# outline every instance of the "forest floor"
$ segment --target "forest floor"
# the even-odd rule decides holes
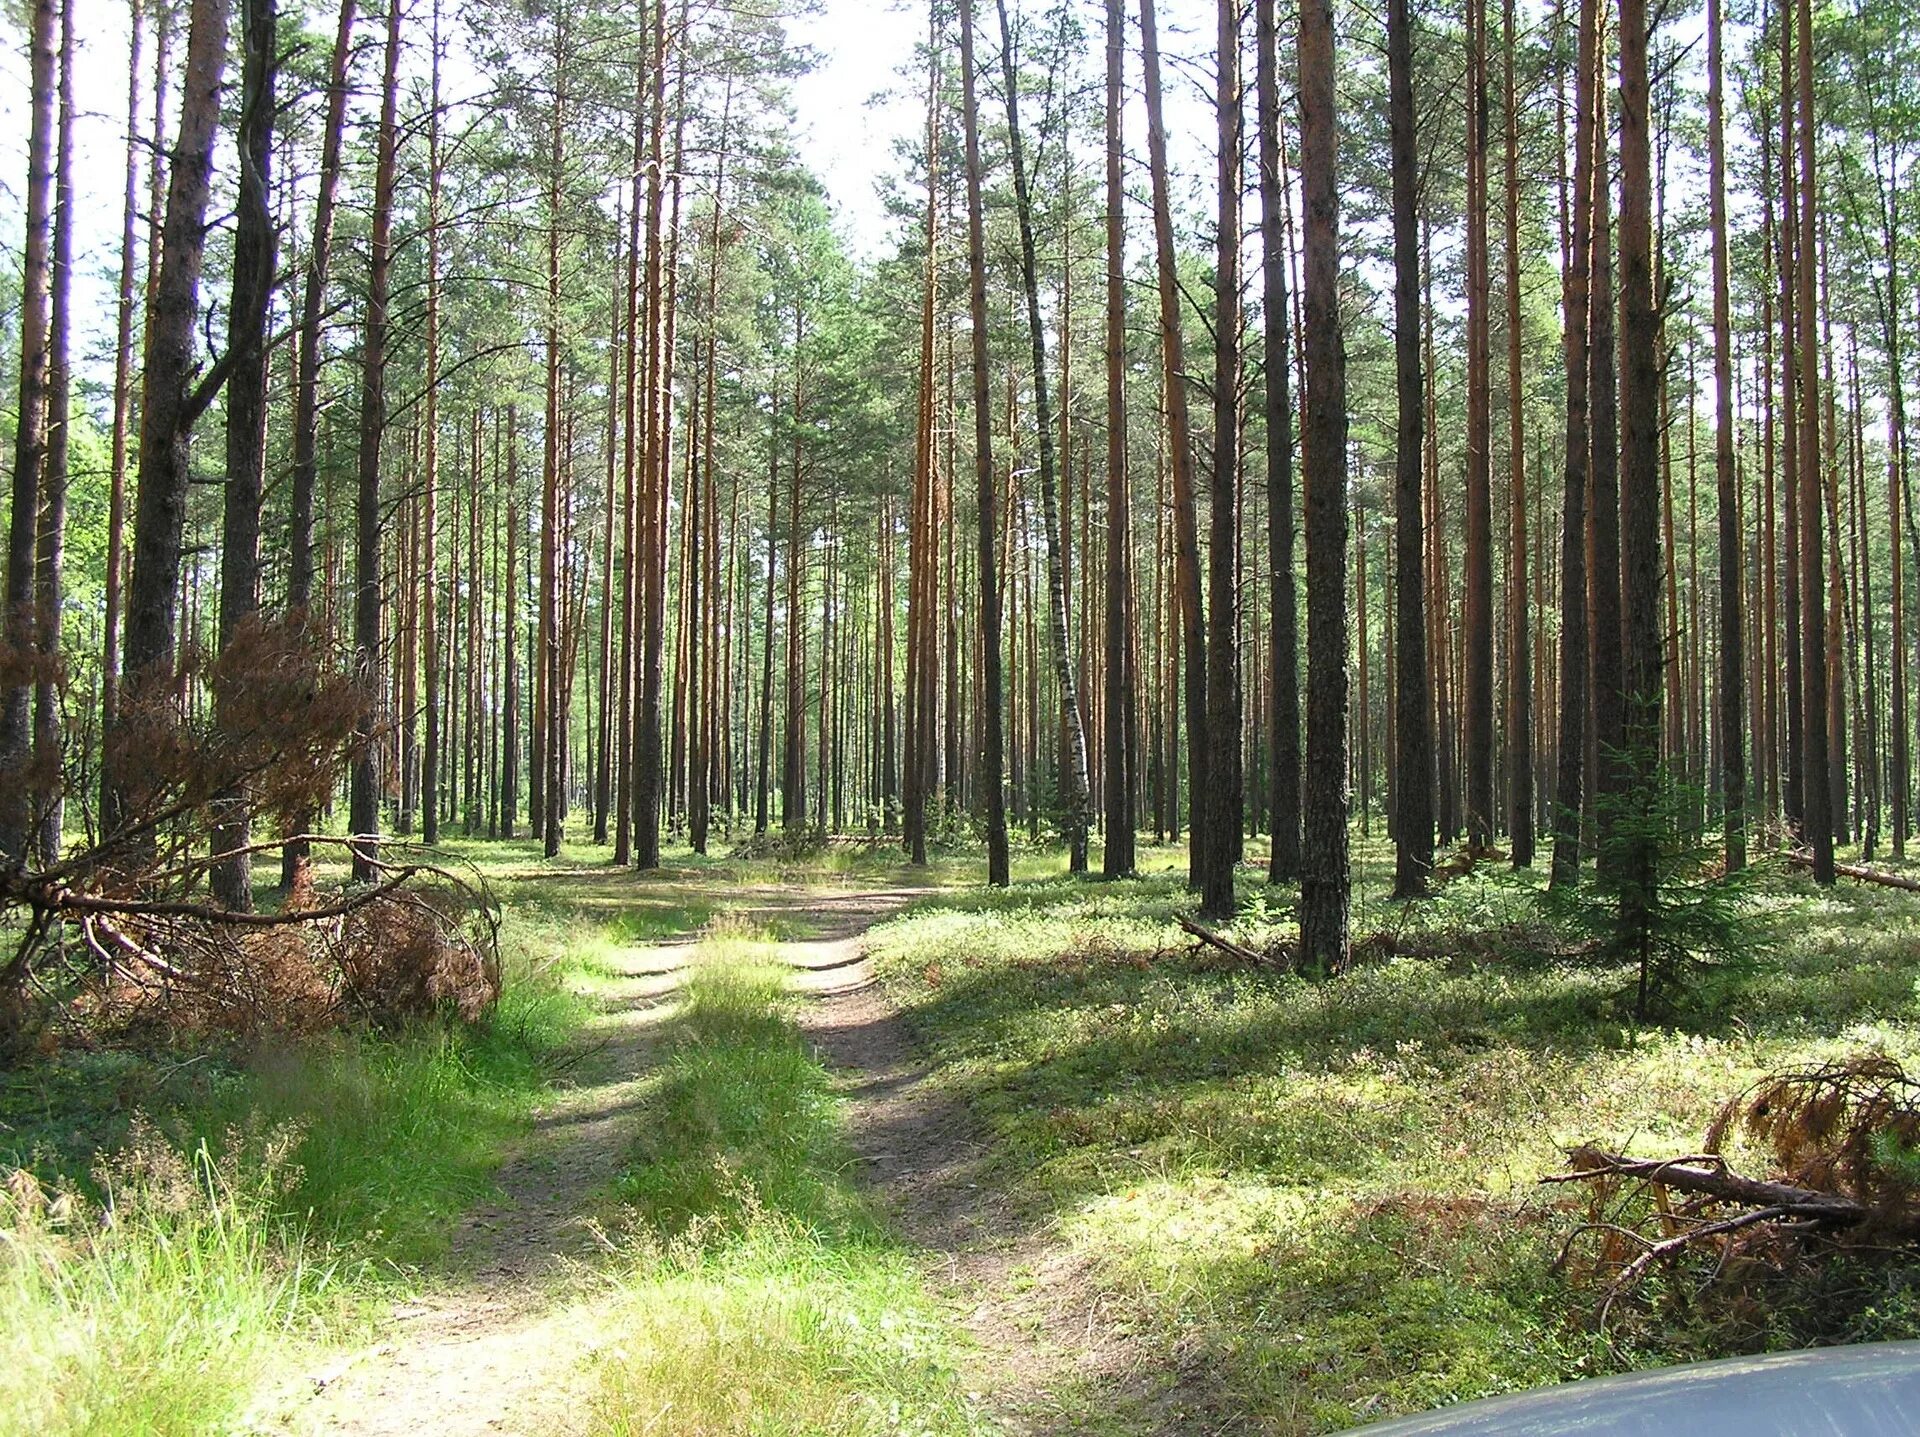
[[[1667,1025],[1630,1021],[1631,974],[1593,956],[1537,875],[1483,863],[1417,906],[1391,903],[1385,845],[1357,844],[1354,968],[1317,982],[1197,946],[1177,925],[1189,908],[1178,847],[1146,847],[1136,881],[1076,881],[1044,850],[1021,855],[1010,890],[984,890],[969,855],[910,871],[884,854],[674,861],[658,876],[612,870],[591,850],[549,863],[529,845],[471,846],[506,907],[512,974],[496,1018],[474,1030],[338,1037],[308,1053],[177,1059],[81,1052],[0,1083],[0,1156],[74,1186],[123,1149],[116,1221],[83,1245],[23,1188],[0,1189],[0,1237],[31,1260],[1,1270],[0,1433],[522,1434],[533,1437],[1065,1434],[1320,1433],[1468,1398],[1632,1367],[1832,1341],[1920,1336],[1920,1267],[1902,1259],[1748,1282],[1703,1271],[1616,1308],[1607,1333],[1593,1331],[1594,1289],[1554,1261],[1586,1212],[1565,1188],[1538,1185],[1588,1139],[1651,1156],[1695,1151],[1718,1106],[1767,1071],[1878,1050],[1920,1072],[1920,903],[1885,887],[1815,892],[1789,871],[1763,870],[1744,903],[1742,954],[1696,970]],[[1248,881],[1230,936],[1256,950],[1291,939],[1290,894]],[[215,1156],[186,1184],[165,1173],[210,1134]]]

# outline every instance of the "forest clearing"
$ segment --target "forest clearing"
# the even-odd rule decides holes
[[[1346,0],[795,0],[24,0],[0,19],[0,444],[8,455],[0,629],[0,1434],[1313,1434],[1677,1363],[1920,1339],[1920,895],[1912,760],[1920,604],[1906,390],[1919,310],[1920,25],[1911,0],[1389,0],[1382,11]]]

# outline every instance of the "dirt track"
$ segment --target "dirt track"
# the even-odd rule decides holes
[[[574,1069],[497,1175],[498,1196],[464,1218],[452,1239],[445,1277],[381,1324],[372,1341],[273,1397],[257,1430],[282,1434],[338,1433],[356,1437],[475,1437],[478,1433],[542,1437],[578,1430],[581,1409],[570,1384],[605,1327],[600,1309],[613,1295],[595,1260],[612,1249],[592,1217],[631,1146],[633,1114],[644,1094],[651,1050],[699,935],[620,950]],[[863,1164],[860,1177],[902,1240],[925,1253],[929,1283],[950,1302],[974,1346],[968,1377],[1016,1431],[1052,1430],[1059,1414],[1048,1398],[1055,1378],[1107,1365],[1104,1325],[1043,1234],[1021,1233],[1002,1202],[979,1177],[985,1137],[969,1115],[930,1081],[901,1018],[874,979],[864,952],[864,933],[925,891],[907,888],[852,892],[763,888],[727,911],[751,924],[809,933],[777,944],[806,1003],[802,1025],[847,1094],[850,1139]]]

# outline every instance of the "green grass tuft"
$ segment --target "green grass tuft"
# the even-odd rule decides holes
[[[401,1034],[345,1033],[307,1043],[237,1051],[67,1053],[0,1081],[0,1173],[13,1172],[0,1201],[0,1432],[201,1434],[233,1428],[254,1391],[304,1345],[347,1335],[377,1302],[411,1291],[445,1252],[454,1218],[488,1192],[505,1143],[520,1130],[589,1009],[567,986],[576,951],[601,928],[597,907],[581,899],[567,870],[513,877],[508,891],[542,899],[509,909],[504,996],[486,1021],[469,1029],[432,1025]]]
[[[275,1222],[274,1171],[218,1164],[202,1147],[186,1159],[150,1132],[137,1139],[102,1179],[107,1194],[99,1205],[70,1196],[52,1197],[18,1171],[0,1198],[0,1434],[43,1437],[85,1433],[195,1435],[225,1430],[239,1420],[260,1365],[282,1339],[346,1308],[330,1265],[312,1260],[306,1245]]]
[[[620,1339],[596,1359],[595,1431],[610,1434],[780,1434],[958,1434],[983,1431],[984,1421],[962,1389],[955,1370],[953,1340],[927,1295],[911,1255],[884,1234],[844,1175],[850,1161],[831,1079],[794,1027],[782,970],[766,962],[751,940],[730,936],[707,944],[690,974],[672,1048],[640,1120],[641,1144],[617,1191],[631,1213],[636,1261],[613,1325]]]

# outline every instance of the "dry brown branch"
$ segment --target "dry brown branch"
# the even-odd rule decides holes
[[[1920,892],[1920,879],[1863,865],[1847,863],[1834,863],[1835,873],[1862,882],[1912,892]],[[1802,851],[1793,851],[1786,854],[1786,862],[1792,867],[1811,870],[1812,860],[1810,855]]]
[[[1588,1144],[1569,1150],[1571,1170],[1542,1178],[1543,1183],[1584,1185],[1589,1191],[1588,1217],[1567,1236],[1555,1268],[1604,1281],[1597,1319],[1603,1329],[1619,1298],[1633,1292],[1658,1265],[1671,1264],[1696,1251],[1710,1257],[1699,1292],[1737,1271],[1749,1281],[1814,1270],[1807,1265],[1827,1252],[1896,1254],[1908,1259],[1920,1234],[1920,1213],[1907,1163],[1896,1158],[1920,1145],[1920,1087],[1886,1054],[1868,1053],[1833,1062],[1772,1073],[1724,1103],[1708,1131],[1703,1153],[1660,1159],[1637,1158]],[[1765,1178],[1735,1172],[1723,1152],[1736,1132],[1755,1145],[1774,1167]],[[1573,1251],[1585,1239],[1594,1243],[1591,1259],[1574,1270]]]
[[[1635,1159],[1584,1145],[1569,1152],[1575,1171],[1543,1177],[1545,1183],[1590,1182],[1604,1178],[1628,1178],[1718,1201],[1757,1204],[1830,1223],[1858,1222],[1868,1214],[1864,1206],[1848,1198],[1782,1183],[1748,1178],[1728,1171],[1723,1165],[1709,1167],[1710,1157],[1658,1160]]]
[[[321,894],[307,866],[277,912],[235,911],[211,897],[211,875],[221,862],[278,848],[292,832],[310,847],[352,848],[352,839],[294,831],[294,816],[316,810],[351,757],[364,696],[349,674],[313,653],[307,636],[284,626],[261,624],[235,639],[215,661],[189,655],[205,684],[239,695],[216,724],[181,705],[172,685],[124,713],[107,743],[139,760],[118,765],[132,775],[109,825],[41,866],[26,857],[0,864],[0,909],[20,936],[0,967],[0,1047],[14,1047],[57,1026],[105,1038],[125,1030],[302,1031],[346,1020],[389,1024],[449,1013],[472,1021],[494,1002],[499,992],[498,907],[479,873],[429,860],[405,845],[374,867],[371,883]],[[209,853],[205,837],[236,802],[248,807],[273,838]]]
[[[1181,916],[1175,919],[1182,930],[1203,944],[1211,947],[1246,965],[1272,967],[1279,966],[1270,956],[1229,939],[1189,918]]]

